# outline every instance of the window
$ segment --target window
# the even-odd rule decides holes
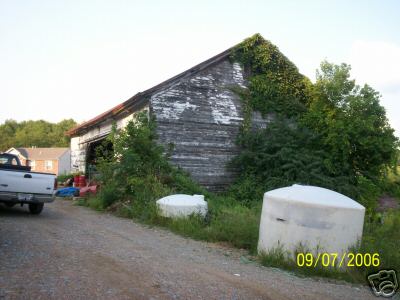
[[[53,161],[49,160],[46,160],[45,163],[45,170],[51,170],[53,167]]]
[[[0,154],[0,164],[13,165],[18,165],[18,162],[16,157],[15,156],[4,153],[5,154]]]
[[[31,160],[29,164],[31,166],[31,170],[35,170],[36,165],[35,160]]]

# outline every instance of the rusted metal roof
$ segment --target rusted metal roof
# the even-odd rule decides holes
[[[66,132],[66,135],[71,136],[75,136],[83,132],[99,123],[109,119],[113,119],[124,112],[130,112],[134,111],[142,106],[148,102],[149,98],[152,94],[165,87],[173,84],[177,81],[187,76],[192,75],[199,72],[216,63],[230,56],[232,49],[236,46],[234,46],[211,58],[179,74],[149,89],[139,93],[133,96],[129,99],[122,103],[99,115],[73,128]]]

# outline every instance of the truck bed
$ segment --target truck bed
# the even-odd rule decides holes
[[[14,201],[23,203],[27,203],[32,201],[39,202],[49,202],[53,201],[54,187],[54,183],[56,179],[56,175],[54,174],[35,172],[17,169],[13,165],[13,169],[2,166],[0,168],[0,201]]]

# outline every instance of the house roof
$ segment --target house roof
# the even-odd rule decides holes
[[[17,150],[23,156],[27,159],[32,160],[56,160],[60,158],[65,152],[69,150],[69,148],[12,148],[7,151],[7,152],[13,149]]]
[[[124,102],[101,114],[73,128],[66,132],[66,135],[70,136],[74,136],[99,123],[108,119],[112,119],[117,116],[125,112],[130,112],[134,110],[147,102],[149,97],[154,93],[167,86],[172,85],[177,81],[183,78],[197,73],[205,69],[210,66],[215,64],[225,59],[230,56],[232,49],[237,46],[233,46],[217,55],[175,76],[153,87],[142,92],[140,92],[130,98]]]

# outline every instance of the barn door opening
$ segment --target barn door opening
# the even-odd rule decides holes
[[[102,159],[106,159],[113,156],[113,143],[106,138],[100,140],[94,141],[89,144],[86,159],[86,175],[90,181],[95,181],[99,174],[97,167],[98,162]]]

